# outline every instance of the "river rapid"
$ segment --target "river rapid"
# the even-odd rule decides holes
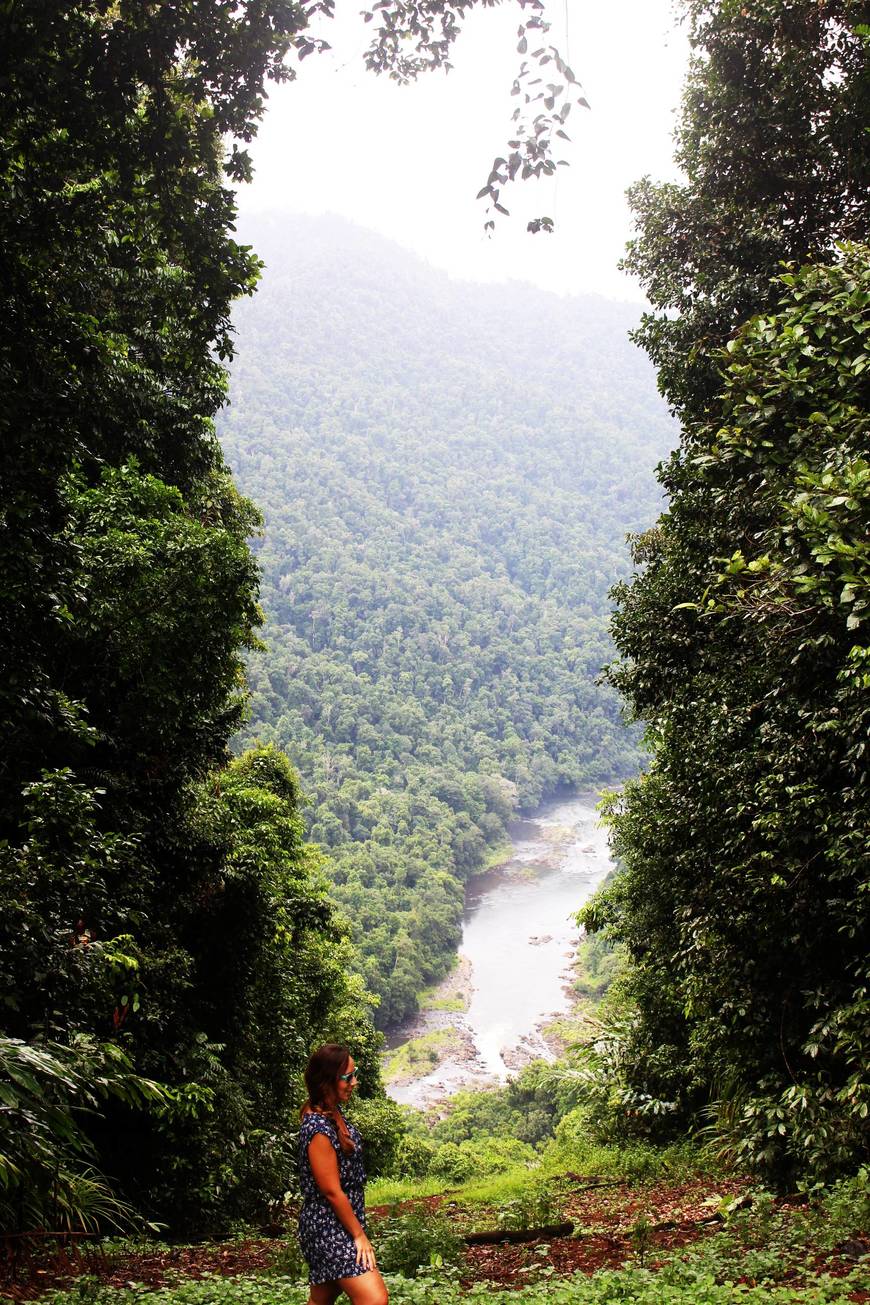
[[[433,994],[432,1004],[388,1039],[391,1050],[430,1032],[443,1031],[450,1049],[438,1065],[417,1077],[406,1077],[387,1088],[394,1100],[426,1110],[463,1087],[479,1087],[499,1083],[531,1059],[554,1057],[544,1033],[547,1024],[570,1009],[568,982],[579,930],[572,917],[604,880],[612,866],[606,831],[598,824],[594,793],[548,802],[532,817],[511,826],[512,856],[499,867],[473,879],[467,887],[464,925],[457,970]],[[463,1011],[438,1009],[438,1003],[455,1005],[457,996],[467,1008]]]

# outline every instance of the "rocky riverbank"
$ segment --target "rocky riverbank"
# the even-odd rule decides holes
[[[500,1082],[535,1059],[553,1059],[562,1051],[575,1015],[575,950],[580,938],[573,914],[611,869],[606,836],[598,825],[593,799],[587,796],[550,804],[535,819],[518,822],[512,831],[513,854],[505,863],[469,883],[465,931],[458,964],[442,983],[423,995],[419,1015],[392,1038],[385,1056],[385,1075],[390,1093],[398,1102],[439,1113],[448,1097],[463,1088],[482,1088]]]

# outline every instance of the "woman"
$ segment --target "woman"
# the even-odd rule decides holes
[[[365,1230],[364,1192],[365,1174],[362,1159],[362,1141],[357,1128],[346,1120],[342,1107],[349,1101],[359,1078],[348,1047],[327,1043],[313,1053],[304,1072],[308,1098],[302,1110],[299,1143],[299,1162],[301,1187],[304,1200],[299,1223],[300,1246],[311,1271],[309,1305],[332,1305],[343,1290],[355,1305],[387,1305],[388,1293],[376,1265],[374,1252]]]

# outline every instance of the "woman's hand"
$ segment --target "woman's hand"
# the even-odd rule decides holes
[[[354,1240],[357,1264],[362,1266],[366,1271],[376,1268],[376,1261],[374,1251],[369,1239],[365,1233],[361,1232]]]

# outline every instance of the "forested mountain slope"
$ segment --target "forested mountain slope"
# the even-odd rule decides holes
[[[371,985],[382,997],[380,1021],[388,1025],[413,1008],[418,988],[441,974],[459,937],[464,878],[482,865],[516,806],[529,809],[560,785],[585,786],[626,776],[638,765],[637,735],[624,727],[614,692],[595,681],[611,651],[607,633],[608,590],[628,569],[625,534],[651,525],[660,506],[652,468],[674,442],[674,429],[656,392],[652,369],[626,337],[638,311],[597,298],[564,299],[520,285],[486,286],[456,283],[386,241],[340,221],[281,217],[249,221],[243,233],[267,264],[258,295],[237,309],[238,354],[220,434],[239,486],[264,511],[265,531],[256,547],[262,569],[266,651],[251,659],[252,717],[241,741],[276,741],[299,766],[309,796],[310,834],[329,848],[336,894],[355,924]]]

